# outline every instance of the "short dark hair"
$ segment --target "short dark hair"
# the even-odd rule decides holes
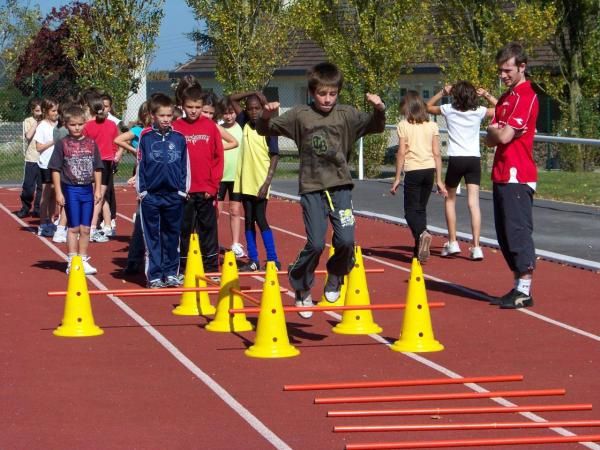
[[[450,93],[453,97],[452,104],[453,108],[459,111],[465,111],[476,110],[479,105],[477,92],[474,86],[468,81],[461,80],[453,85]]]
[[[107,93],[105,93],[101,95],[102,100],[108,100],[111,106],[112,106],[113,102],[113,100],[111,96]]]
[[[29,111],[32,112],[39,105],[41,109],[42,101],[40,98],[33,98],[29,101],[28,105]]]
[[[173,107],[174,105],[173,101],[170,97],[163,93],[156,93],[151,96],[150,101],[150,110],[151,114],[155,114],[159,108],[164,107]]]
[[[223,113],[230,109],[236,110],[235,109],[234,104],[230,96],[225,96],[225,97],[221,99],[220,106],[220,108]]]
[[[400,105],[401,111],[406,120],[410,123],[420,124],[429,121],[429,117],[427,111],[425,103],[417,91],[409,90],[402,99]]]
[[[44,98],[41,103],[41,107],[44,117],[52,108],[57,107],[58,109],[59,104],[57,101],[52,98]]]
[[[77,117],[85,118],[85,113],[84,109],[80,106],[72,104],[68,106],[62,111],[62,119],[63,123],[67,123],[70,119]]]
[[[180,94],[180,100],[182,105],[186,100],[195,101],[202,101],[204,93],[203,93],[202,89],[198,86],[193,85],[183,90]]]
[[[341,89],[343,85],[343,75],[336,65],[328,62],[323,62],[312,67],[307,74],[309,91],[314,92],[319,86],[334,87],[338,89]]]
[[[520,43],[516,42],[510,42],[503,47],[497,52],[496,57],[496,62],[498,65],[503,64],[509,60],[514,57],[515,59],[515,64],[518,66],[522,64],[527,64],[528,58],[524,48]]]

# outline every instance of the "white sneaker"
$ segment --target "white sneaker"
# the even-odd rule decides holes
[[[57,229],[52,238],[52,241],[56,243],[66,243],[67,241],[67,227],[63,226],[58,226]]]
[[[102,230],[103,234],[107,237],[110,237],[115,236],[113,229],[110,227],[103,227]]]
[[[324,295],[327,301],[331,303],[335,303],[339,299],[343,280],[343,277],[338,276],[333,274],[328,274],[326,283],[324,289]]]
[[[231,251],[233,251],[235,255],[236,258],[242,258],[246,256],[243,246],[239,243],[233,243],[231,247]]]
[[[85,275],[92,275],[97,273],[97,269],[89,264],[90,257],[88,256],[86,257],[82,257],[84,272]]]
[[[461,251],[459,245],[457,241],[450,241],[445,243],[441,251],[441,256],[447,257],[455,254],[459,254]]]
[[[475,247],[471,247],[470,250],[470,258],[473,260],[483,260],[484,257],[482,249],[479,245]]]
[[[295,307],[310,307],[314,306],[314,304],[311,296],[310,291],[299,291],[299,290],[295,292]],[[313,311],[299,311],[298,313],[301,318],[308,319],[313,316]]]
[[[91,235],[90,236],[90,242],[97,242],[99,243],[108,242],[108,238],[102,231],[95,229],[97,230],[92,231]]]

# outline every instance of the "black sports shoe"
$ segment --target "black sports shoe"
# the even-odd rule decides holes
[[[507,292],[507,293],[500,297],[492,297],[492,298],[489,302],[490,305],[498,306],[502,304],[502,303],[505,298],[509,298],[513,295],[512,294],[515,289],[511,289],[511,290]]]
[[[40,211],[36,209],[35,208],[31,215],[34,218],[39,218],[40,216]]]
[[[256,261],[250,261],[250,262],[240,267],[239,271],[250,272],[255,272],[260,270],[260,266],[258,262]]]
[[[29,210],[24,208],[23,208],[14,214],[21,219],[26,217],[29,216]]]
[[[534,303],[531,295],[527,295],[515,289],[513,289],[510,294],[502,298],[502,302],[500,304],[500,309],[516,309],[533,306]]]

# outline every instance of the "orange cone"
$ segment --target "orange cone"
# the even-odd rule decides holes
[[[389,347],[393,350],[400,352],[431,352],[440,351],[444,349],[443,345],[435,339],[432,327],[423,274],[421,266],[417,258],[413,258],[407,292],[406,305],[402,330],[400,338]]]
[[[355,248],[355,264],[348,276],[348,285],[345,303],[346,306],[357,305],[370,305],[370,301],[361,249],[358,245]],[[382,332],[382,328],[373,321],[372,311],[368,310],[345,310],[342,315],[342,320],[331,330],[338,334],[345,334],[360,335],[378,333]]]
[[[226,251],[222,268],[219,296],[214,320],[206,325],[206,330],[216,332],[238,332],[249,331],[253,329],[252,325],[246,318],[245,313],[238,313],[230,314],[228,309],[236,309],[243,308],[243,302],[240,295],[231,292],[231,289],[240,290],[239,279],[235,255],[232,251]]]
[[[255,343],[244,352],[248,357],[264,358],[280,358],[297,356],[300,352],[295,347],[290,344],[286,324],[282,303],[280,289],[277,276],[277,269],[274,263],[269,261],[266,268],[266,273],[261,302],[261,307],[258,319],[256,337]]]
[[[66,337],[88,337],[101,335],[105,332],[95,324],[92,312],[90,299],[81,256],[77,255],[72,258],[69,272],[68,285],[63,318],[60,326],[52,333],[57,336]]]
[[[348,274],[344,278],[339,297],[335,302],[331,303],[327,301],[324,294],[322,295],[321,300],[317,305],[320,306],[345,306],[345,301],[348,284]],[[333,256],[335,252],[333,245],[331,245],[329,252],[329,259]],[[327,276],[325,279],[325,285],[327,280]]]
[[[199,243],[199,238],[197,233],[191,233],[185,271],[183,287],[187,288],[200,287],[207,287],[207,284],[203,278],[198,278],[198,276],[204,276],[204,271]],[[175,315],[189,316],[208,315],[213,315],[216,311],[214,306],[210,302],[208,292],[204,291],[196,292],[191,292],[182,293],[179,305],[171,311]]]

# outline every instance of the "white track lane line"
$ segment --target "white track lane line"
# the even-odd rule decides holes
[[[463,376],[420,355],[408,352],[402,354],[450,378],[463,378]],[[599,341],[600,337],[568,325],[543,316],[536,313],[531,315],[547,322]],[[426,276],[425,277],[437,282],[444,283],[464,292],[489,300],[490,298],[467,288],[435,277]],[[368,259],[381,264],[410,273],[410,269],[376,258],[362,255],[364,259]],[[539,415],[528,412],[519,412],[520,415],[534,422],[547,422],[548,420]],[[550,429],[561,436],[576,436],[577,434],[561,427],[555,427]],[[508,407],[517,405],[502,397],[490,398],[494,402],[502,406]],[[305,241],[305,236],[277,227],[271,225],[271,228],[288,235],[296,237]],[[369,337],[376,341],[389,347],[393,342],[389,341],[383,337],[377,334],[370,334]],[[466,383],[463,385],[476,392],[489,392],[487,389],[475,383]],[[583,446],[595,450],[600,450],[600,445],[592,442],[579,442]],[[339,321],[343,318],[339,314],[332,312],[323,312]],[[288,290],[287,295],[292,298],[295,298],[294,292]],[[257,275],[254,279],[261,280],[265,280]],[[128,217],[121,215],[125,219],[131,221]],[[222,213],[228,215],[227,211]]]
[[[187,357],[172,343],[116,295],[107,295],[112,302],[147,332],[179,362],[191,372],[210,389],[228,406],[242,418],[274,447],[283,450],[292,450],[289,446],[247,409],[234,398],[231,394]],[[49,240],[45,239],[34,234],[43,243],[62,259],[66,261],[68,257]],[[0,203],[0,208],[22,226],[28,228],[28,224],[15,216],[4,204]],[[87,278],[100,290],[108,289],[102,282],[95,277],[88,274]],[[118,214],[128,220],[132,220],[120,214]]]

